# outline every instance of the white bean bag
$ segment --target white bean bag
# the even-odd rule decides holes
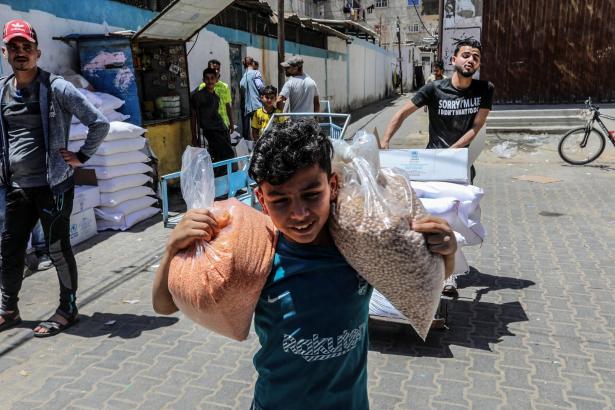
[[[153,169],[149,166],[143,163],[131,163],[127,164],[112,166],[99,166],[89,167],[87,168],[95,171],[98,180],[104,180],[116,177],[127,175],[142,174],[146,173],[153,172]]]
[[[99,155],[95,154],[84,164],[87,166],[112,166],[135,163],[142,163],[150,161],[149,157],[140,151],[131,151],[129,152],[124,152],[108,155]]]

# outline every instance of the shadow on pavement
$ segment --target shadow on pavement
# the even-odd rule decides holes
[[[80,319],[79,323],[64,332],[67,334],[84,337],[97,337],[106,335],[111,338],[116,337],[127,339],[135,338],[140,336],[144,332],[170,326],[176,323],[179,319],[176,317],[167,317],[127,314],[102,313],[96,312],[91,316],[80,314]]]
[[[370,343],[370,350],[388,354],[450,358],[454,356],[449,346],[453,345],[480,350],[491,351],[490,344],[496,344],[501,342],[504,336],[516,336],[508,330],[509,324],[529,320],[521,304],[517,301],[500,304],[480,301],[481,297],[491,291],[507,289],[522,289],[535,285],[532,281],[507,277],[501,277],[482,273],[471,267],[470,273],[457,279],[460,288],[471,286],[484,288],[477,291],[476,300],[446,299],[441,299],[448,313],[448,330],[434,330],[429,333],[427,339],[424,343],[409,325],[384,322],[370,319],[369,327]]]

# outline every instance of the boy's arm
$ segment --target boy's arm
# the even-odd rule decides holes
[[[257,141],[259,137],[260,133],[260,130],[256,128],[252,127],[251,129],[251,133],[252,141]]]
[[[452,229],[446,220],[437,217],[429,216],[425,216],[412,221],[412,228],[415,232],[419,232],[425,234],[428,247],[431,252],[442,255],[444,259],[445,269],[445,278],[450,277],[454,271],[455,263],[455,255],[457,248],[456,238]]]
[[[314,111],[315,113],[319,113],[320,111],[320,102],[319,97],[317,94],[314,98]]]
[[[173,300],[170,292],[168,288],[168,277],[171,261],[177,253],[193,244],[193,242],[199,239],[210,241],[218,225],[210,211],[203,209],[191,209],[184,216],[178,225],[172,231],[166,246],[165,251],[158,270],[155,275],[152,288],[152,300],[153,308],[156,313],[167,315],[174,313],[178,310]]]

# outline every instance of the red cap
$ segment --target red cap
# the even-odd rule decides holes
[[[4,27],[3,34],[3,42],[7,43],[14,38],[21,37],[33,43],[37,43],[37,36],[35,31],[31,25],[24,20],[20,19],[15,19],[6,23]]]

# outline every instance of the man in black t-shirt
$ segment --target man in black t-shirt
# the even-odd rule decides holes
[[[481,44],[475,40],[462,40],[456,47],[452,60],[455,70],[452,78],[432,82],[422,87],[410,101],[404,105],[400,111],[395,114],[388,126],[381,143],[382,148],[388,149],[390,141],[405,119],[421,107],[429,106],[429,142],[426,148],[459,148],[468,147],[479,131],[484,125],[492,106],[494,87],[492,83],[480,80],[474,80],[472,77],[480,67],[481,57]],[[472,181],[475,174],[472,166]]]
[[[479,70],[481,61],[481,45],[478,41],[469,39],[460,41],[456,46],[452,60],[455,71],[451,79],[444,79],[432,82],[421,88],[410,101],[403,106],[394,116],[388,126],[381,143],[381,148],[388,149],[390,141],[405,119],[421,107],[427,106],[429,113],[429,141],[426,148],[459,148],[468,147],[484,125],[492,106],[494,87],[492,83],[480,80],[475,80],[471,77]],[[444,286],[443,295],[458,297],[455,276],[451,276]],[[471,165],[471,184],[475,176],[475,168]]]
[[[193,93],[191,97],[191,103],[193,111],[193,116],[196,120],[196,133],[192,135],[198,136],[198,129],[202,130],[203,136],[207,140],[208,150],[212,158],[212,162],[216,162],[232,158],[234,157],[234,152],[230,140],[229,131],[219,113],[219,108],[220,100],[214,89],[217,78],[217,72],[212,68],[206,68],[203,72],[203,81],[207,87]],[[193,137],[193,146],[201,146],[197,138]],[[225,174],[222,170],[216,170],[218,173]]]

